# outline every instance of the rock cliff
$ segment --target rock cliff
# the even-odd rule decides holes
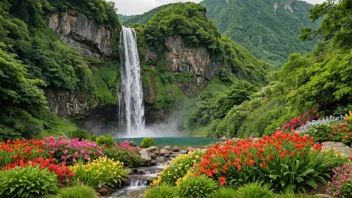
[[[89,57],[99,58],[108,57],[112,56],[113,50],[113,40],[112,31],[107,29],[96,22],[88,19],[85,15],[78,13],[75,11],[69,10],[62,16],[56,13],[52,14],[49,18],[48,25],[65,43],[70,45],[74,47],[79,51],[82,56]]]

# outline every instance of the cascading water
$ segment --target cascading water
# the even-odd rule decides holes
[[[137,45],[137,38],[135,30],[127,27],[122,27],[120,39],[121,73],[119,95],[119,120],[120,132],[121,132],[127,135],[127,137],[137,136],[143,132],[145,128],[144,111],[143,96],[143,92],[141,78],[141,72],[140,63]]]

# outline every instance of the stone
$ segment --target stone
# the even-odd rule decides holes
[[[228,139],[228,138],[224,136],[219,139],[222,141],[227,141]]]
[[[152,160],[151,155],[148,150],[144,149],[143,149],[139,151],[139,153],[141,156],[141,158],[147,161],[148,161]]]
[[[112,31],[100,25],[96,22],[90,19],[85,15],[71,10],[67,10],[69,11],[61,15],[57,13],[52,14],[49,18],[48,23],[49,28],[53,30],[65,43],[70,45],[78,50],[78,51],[82,56],[89,57],[99,58],[108,57],[112,56],[113,50],[113,44]]]
[[[185,150],[181,150],[180,153],[181,154],[187,154],[189,152]]]
[[[171,157],[172,154],[168,154],[170,153],[163,155],[166,157]]]
[[[133,170],[129,168],[126,169],[126,174],[129,175],[133,174]]]
[[[172,148],[170,146],[166,146],[162,149],[166,150],[170,150]]]
[[[164,147],[163,149],[161,149],[159,154],[162,155],[164,155],[168,153],[168,149],[167,151]]]
[[[105,195],[109,193],[110,189],[106,186],[103,186],[97,189],[95,190],[102,195]]]
[[[340,142],[333,142],[329,141],[327,142],[323,142],[322,145],[322,149],[323,151],[331,149],[335,149],[341,154],[348,157],[351,156],[352,156],[352,148]]]
[[[180,151],[180,148],[176,146],[175,147],[174,146],[172,150],[175,152],[176,152]]]
[[[165,162],[166,160],[166,158],[162,156],[160,156],[156,158],[156,161],[159,162]]]
[[[157,150],[153,152],[155,153],[153,154],[160,155],[160,151],[158,150]]]
[[[156,158],[158,156],[154,153],[153,153],[150,155],[152,159]]]
[[[148,148],[145,150],[152,151],[158,150],[158,147],[154,146],[152,146]]]

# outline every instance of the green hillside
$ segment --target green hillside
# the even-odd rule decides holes
[[[321,117],[332,115],[338,116],[346,114],[351,107],[352,101],[352,81],[351,72],[352,66],[351,51],[352,47],[351,40],[351,21],[347,19],[351,18],[351,5],[345,0],[338,4],[328,3],[315,6],[311,13],[310,18],[315,21],[325,17],[320,28],[315,29],[307,28],[303,29],[301,38],[310,40],[318,36],[323,37],[325,41],[318,44],[313,51],[303,54],[295,53],[290,55],[287,63],[278,71],[271,74],[271,81],[267,86],[256,92],[255,89],[249,89],[238,84],[226,89],[219,89],[220,83],[216,81],[212,82],[199,98],[189,102],[184,115],[186,129],[195,133],[212,136],[244,137],[255,136],[260,136],[273,133],[285,123],[296,116],[307,114],[311,117],[311,113],[315,108]],[[331,27],[330,24],[337,24]],[[242,97],[247,95],[247,99]]]
[[[303,1],[293,0],[283,0],[279,1],[273,0],[206,0],[201,3],[207,8],[207,15],[210,19],[214,20],[219,31],[244,46],[258,58],[278,67],[281,67],[286,61],[289,54],[296,52],[310,51],[316,43],[314,42],[303,42],[299,40],[300,29],[306,26],[311,26],[316,27],[318,23],[312,24],[309,19],[309,11],[313,6]]]
[[[121,23],[123,23],[128,20],[132,18],[136,17],[136,15],[128,15],[130,16],[126,15],[118,14],[119,19]]]
[[[141,15],[134,16],[129,18],[129,19],[125,21],[121,20],[122,21],[124,25],[130,26],[134,24],[145,24],[156,14],[160,11],[165,9],[166,8],[170,7],[173,4],[166,4],[153,9]]]

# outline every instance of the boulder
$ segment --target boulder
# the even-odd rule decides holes
[[[328,141],[330,142],[323,142],[322,145],[322,151],[328,150],[331,149],[335,149],[341,154],[348,157],[351,156],[352,156],[352,148],[340,142],[332,142]]]
[[[168,153],[168,149],[167,151],[164,147],[163,149],[161,149],[159,153],[160,155],[164,155]]]
[[[152,151],[152,152],[158,150],[158,147],[154,146],[152,146],[148,148],[145,150]]]
[[[172,150],[175,152],[177,152],[181,149],[179,147],[175,146],[175,148],[174,146]]]
[[[160,156],[156,158],[156,161],[159,162],[165,162],[166,160],[166,158],[162,156]]]
[[[143,149],[139,151],[139,153],[141,156],[141,158],[147,161],[150,161],[152,159],[151,156],[151,155],[147,149]]]
[[[166,146],[162,149],[169,150],[172,148],[170,146]]]
[[[131,175],[133,172],[133,170],[129,168],[126,169],[126,174],[129,175]]]
[[[187,154],[189,152],[185,150],[181,150],[180,153],[181,154]]]
[[[106,186],[103,186],[95,190],[99,193],[101,194],[99,195],[107,195],[109,193],[110,189]]]

